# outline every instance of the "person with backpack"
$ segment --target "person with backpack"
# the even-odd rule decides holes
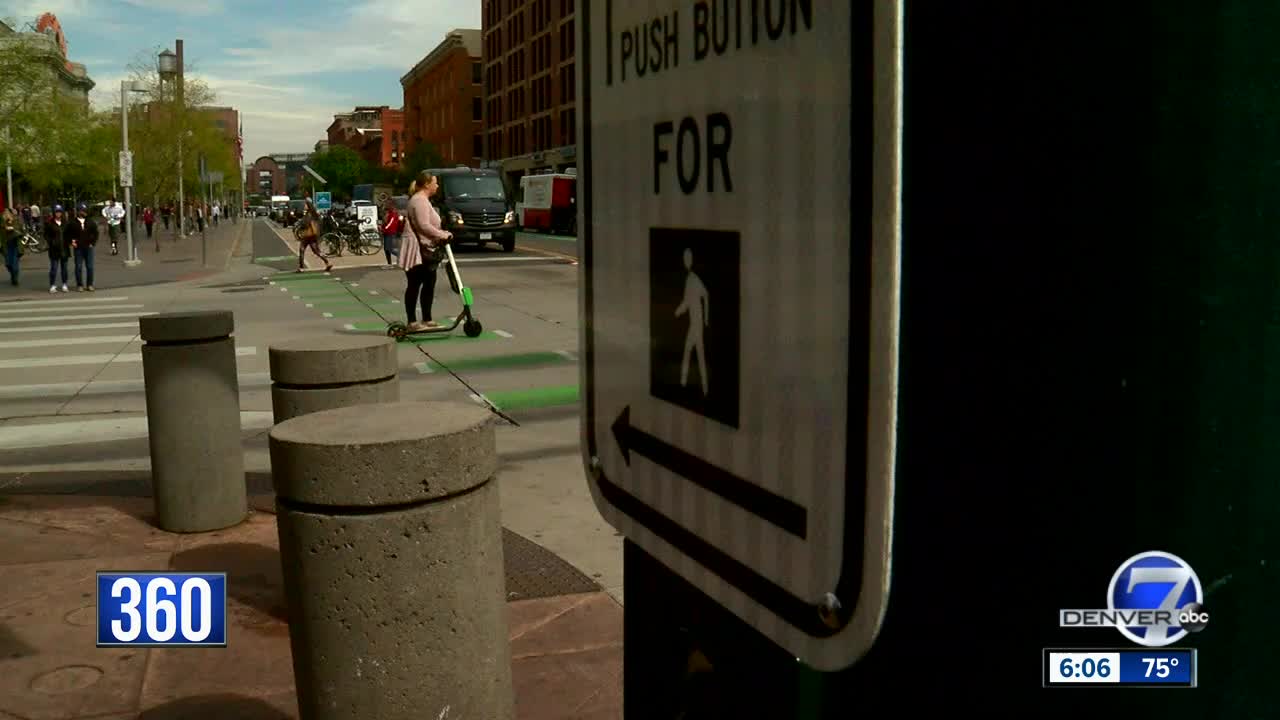
[[[393,255],[398,258],[399,253],[398,240],[404,225],[404,220],[398,213],[393,199],[388,198],[384,206],[384,218],[381,228],[383,247],[388,269],[393,269],[398,266],[391,260]]]

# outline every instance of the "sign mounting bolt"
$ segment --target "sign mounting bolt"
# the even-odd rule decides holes
[[[841,627],[840,611],[843,607],[837,597],[832,593],[829,592],[824,594],[817,604],[819,615],[823,622],[830,628],[837,629]]]
[[[603,468],[601,460],[598,456],[592,455],[589,460],[589,469],[591,474],[594,479],[598,479],[601,477]]]

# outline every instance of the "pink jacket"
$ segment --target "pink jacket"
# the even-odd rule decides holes
[[[442,229],[440,217],[425,193],[419,192],[411,198],[406,209],[406,225],[403,231],[399,256],[399,266],[406,271],[423,263],[424,248],[430,254],[448,237],[448,233]]]

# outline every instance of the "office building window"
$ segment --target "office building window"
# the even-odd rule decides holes
[[[472,121],[480,121],[482,118],[482,100],[478,97],[473,97],[472,102]]]
[[[482,136],[476,133],[473,137],[473,150],[472,155],[474,158],[478,158],[482,157]]]
[[[480,84],[481,82],[482,72],[481,63],[478,61],[473,61],[471,66],[472,68],[472,84]]]

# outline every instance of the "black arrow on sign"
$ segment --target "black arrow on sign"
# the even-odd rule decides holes
[[[671,445],[631,425],[629,405],[622,411],[611,428],[628,468],[632,451],[786,531],[802,539],[807,536],[807,512],[802,506],[750,482],[685,451]]]

